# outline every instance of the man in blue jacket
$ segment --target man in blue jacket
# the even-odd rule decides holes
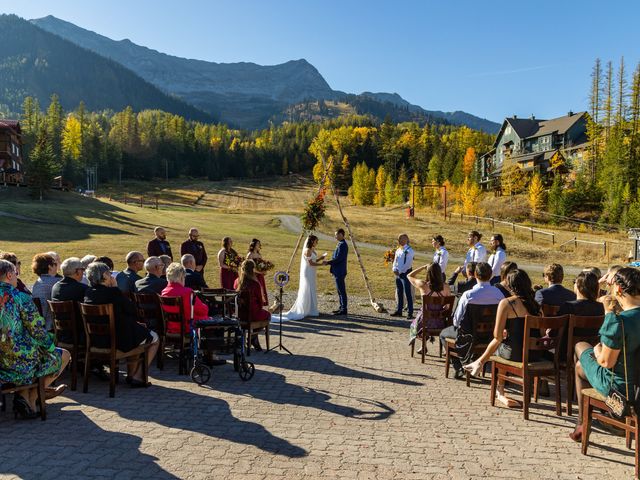
[[[330,272],[334,277],[339,299],[339,309],[333,312],[334,315],[347,315],[347,295],[346,291],[345,278],[347,274],[347,266],[348,246],[345,240],[345,233],[344,229],[340,228],[335,233],[335,237],[338,242],[331,259],[323,262],[326,265],[330,265]]]

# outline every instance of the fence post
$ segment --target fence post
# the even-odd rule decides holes
[[[112,199],[112,195],[110,192],[109,196],[109,200],[111,203]]]
[[[534,232],[532,227],[528,227],[530,228],[531,238],[532,242],[534,239]]]
[[[460,222],[463,223],[463,213],[461,213],[460,216]]]
[[[552,233],[552,245],[555,245],[555,233]]]
[[[513,231],[514,236],[516,232],[516,228],[514,223],[512,222],[511,223],[512,229]]]
[[[124,196],[124,203],[126,206],[127,202],[127,196],[125,191]]]
[[[159,204],[159,198],[157,194],[155,197],[155,209],[158,210]]]
[[[607,249],[607,245],[606,241],[603,241],[603,257],[606,256]]]
[[[143,196],[140,196],[140,208],[143,208]]]
[[[492,229],[495,229],[495,221],[494,217],[491,217],[492,225]]]
[[[480,223],[479,222],[479,219],[477,215],[475,216],[476,220],[476,224]]]
[[[574,237],[574,247],[577,251],[577,243],[578,245],[577,237]]]

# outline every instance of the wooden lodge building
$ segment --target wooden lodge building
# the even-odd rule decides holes
[[[20,123],[16,120],[12,120],[0,119],[0,183],[5,184],[22,184],[24,180],[24,172],[22,139]]]
[[[569,113],[565,116],[549,120],[541,120],[534,117],[523,119],[514,116],[505,119],[498,134],[492,150],[479,157],[479,175],[482,188],[487,190],[499,187],[502,170],[509,165],[517,164],[525,173],[538,173],[548,181],[556,172],[566,173],[566,165],[579,163],[588,145],[586,132],[588,116],[587,112]]]

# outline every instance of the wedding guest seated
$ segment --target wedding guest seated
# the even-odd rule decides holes
[[[70,352],[55,347],[52,335],[46,331],[44,319],[39,313],[31,297],[17,289],[17,271],[15,266],[7,260],[0,260],[0,297],[3,303],[0,313],[0,383],[9,383],[17,385],[30,384],[36,378],[45,377],[46,398],[50,399],[62,393],[67,386],[62,384],[54,388],[49,387],[62,372],[70,360]],[[13,405],[14,412],[25,420],[37,417],[36,408],[37,388],[20,391],[14,396]]]
[[[55,261],[58,268],[58,270],[56,270],[55,277],[59,279],[63,278],[63,277],[59,272],[60,267],[61,269],[61,265],[62,261],[60,256],[57,252],[53,251],[49,251],[51,252],[46,252],[46,254],[51,256],[54,260]]]
[[[92,263],[98,259],[98,257],[92,254],[88,254],[81,258],[81,261],[85,269]],[[85,275],[82,280],[82,284],[83,283],[88,286],[89,282]],[[110,269],[113,270],[113,264]]]
[[[143,278],[135,282],[136,293],[152,293],[161,294],[162,290],[167,286],[167,281],[161,278],[161,275],[164,269],[164,263],[157,257],[153,256],[146,259],[144,263],[144,267],[148,274]]]
[[[458,282],[455,291],[459,295],[469,290],[475,286],[477,282],[475,275],[475,271],[477,262],[468,262],[465,268],[466,270],[466,278]],[[459,274],[461,273],[462,267],[457,267],[451,277],[447,281],[448,286],[453,286],[455,283]]]
[[[84,331],[82,324],[79,303],[83,302],[88,286],[80,282],[84,275],[85,269],[79,258],[74,257],[63,260],[61,267],[64,277],[52,286],[51,299],[54,301],[71,301],[75,302],[76,310],[77,328],[78,336],[84,340]],[[71,342],[73,338],[61,338],[60,341],[67,342]]]
[[[563,267],[558,264],[550,264],[545,267],[544,272],[544,278],[548,285],[546,288],[543,288],[535,292],[535,300],[541,305],[561,306],[564,302],[575,300],[577,296],[572,291],[565,288],[562,284],[564,277]]]
[[[84,303],[95,305],[113,304],[115,323],[116,348],[123,352],[128,352],[143,344],[151,344],[147,351],[147,365],[150,365],[157,352],[158,346],[158,335],[137,322],[137,313],[133,302],[123,296],[114,279],[108,266],[104,263],[94,262],[87,267],[86,275],[91,285],[85,292]],[[150,383],[144,383],[142,363],[132,361],[127,363],[127,382],[133,387],[149,387]],[[93,341],[93,346],[104,348],[108,348],[108,340],[98,338]]]
[[[433,262],[434,263],[424,265],[410,272],[407,277],[411,285],[416,288],[421,296],[451,296],[450,286],[443,282],[442,272],[439,263]],[[409,346],[416,342],[416,338],[421,338],[424,320],[423,319],[423,310],[421,307],[410,325],[410,331]],[[426,328],[443,328],[445,325],[431,325],[427,323]],[[418,277],[426,268],[426,279]],[[418,354],[423,353],[420,347]]]
[[[167,255],[161,255],[158,257],[163,263],[163,271],[161,277],[162,278],[166,280],[166,274],[168,266],[172,263],[172,258]]]
[[[185,286],[199,291],[203,289],[208,287],[201,272],[195,270],[196,266],[196,262],[194,256],[190,254],[186,254],[181,257],[181,263],[185,269],[186,273],[185,282]]]
[[[595,316],[604,315],[604,305],[597,300],[599,293],[599,279],[595,273],[582,271],[576,278],[574,282],[574,292],[576,296],[576,300],[567,301],[561,305],[557,315],[563,315],[570,314],[582,316]]]
[[[500,269],[500,282],[494,285],[497,288],[502,292],[505,298],[511,296],[511,294],[507,288],[506,283],[506,279],[509,272],[518,268],[517,264],[511,261],[507,261],[503,263]]]
[[[120,290],[125,293],[131,293],[135,292],[135,281],[142,279],[137,273],[142,270],[144,262],[144,258],[142,253],[135,251],[130,251],[125,258],[127,264],[127,268],[119,273],[115,278],[116,278],[117,285]]]
[[[474,273],[477,283],[473,288],[463,293],[458,302],[453,318],[453,325],[448,327],[441,331],[440,336],[440,340],[443,346],[447,338],[456,339],[461,331],[466,334],[472,334],[472,328],[468,321],[466,313],[468,304],[485,305],[497,305],[505,298],[504,294],[497,288],[489,283],[493,276],[493,270],[491,264],[484,262],[480,262],[476,266]],[[451,363],[455,370],[455,379],[461,379],[465,376],[460,359],[455,357],[451,357]]]
[[[600,277],[599,282],[601,288],[598,301],[603,301],[601,297],[612,294],[613,286],[613,280],[616,273],[624,267],[621,265],[614,265],[608,268],[607,273]]]
[[[527,315],[539,316],[541,312],[540,305],[535,301],[531,281],[528,275],[525,271],[517,269],[511,271],[507,276],[507,287],[513,296],[501,300],[498,306],[494,331],[494,337],[482,355],[475,361],[463,367],[476,377],[482,371],[484,364],[494,354],[507,360],[518,362],[522,361],[524,330],[524,320]],[[520,406],[519,402],[506,396],[504,390],[504,380],[498,380],[496,398],[507,407],[512,408]],[[529,358],[530,361],[538,361],[537,356],[532,354]]]
[[[249,319],[256,322],[271,320],[271,313],[267,310],[263,308],[263,299],[261,286],[255,275],[255,262],[252,260],[246,260],[241,264],[239,277],[234,281],[234,289],[240,292],[240,296],[246,300],[239,308],[238,317],[242,319]],[[251,338],[251,345],[258,351],[262,351],[257,334]]]
[[[19,277],[20,273],[21,263],[15,254],[11,252],[0,252],[0,259],[9,261],[11,263],[16,267],[16,271],[18,276],[17,281],[17,289],[21,292],[26,294],[31,295],[31,292],[22,281]]]
[[[612,278],[612,295],[604,298],[605,319],[600,331],[600,343],[593,347],[585,342],[578,343],[575,348],[575,357],[576,362],[575,375],[576,391],[579,408],[577,426],[570,436],[574,441],[581,441],[583,432],[582,419],[582,391],[590,386],[606,397],[613,386],[618,392],[634,391],[637,368],[636,360],[640,345],[640,270],[630,267],[620,269]],[[624,357],[621,353],[623,346],[626,353],[626,376]],[[620,307],[620,313],[615,312],[616,305]]]
[[[53,319],[48,305],[47,300],[51,300],[51,291],[54,284],[59,280],[55,275],[57,271],[58,267],[53,257],[47,254],[43,253],[37,254],[33,257],[32,266],[32,270],[34,274],[38,275],[38,278],[34,284],[32,290],[33,297],[40,300],[43,315],[45,319],[47,331],[53,329]]]
[[[191,306],[192,295],[194,295],[193,290],[185,285],[186,272],[184,267],[178,263],[171,263],[167,269],[167,276],[168,284],[163,290],[161,295],[165,297],[182,297],[183,316],[185,332],[190,332]],[[209,308],[199,297],[195,296],[195,302],[193,306],[193,320],[203,320],[209,318]],[[167,333],[174,334],[180,334],[181,328],[179,324],[175,322],[169,322],[167,325]],[[215,356],[208,358],[204,360],[209,366],[224,365],[226,361]],[[177,310],[173,311],[171,307],[167,306],[163,306],[166,312],[177,313]]]
[[[110,269],[111,271],[111,276],[115,278],[118,274],[120,272],[114,271],[114,264],[113,260],[109,257],[106,256],[96,257],[95,261],[98,262],[106,264]]]

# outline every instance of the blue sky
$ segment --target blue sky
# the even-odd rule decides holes
[[[50,14],[115,39],[129,38],[134,42],[169,54],[219,62],[249,61],[261,64],[274,64],[304,57],[320,71],[332,88],[354,93],[365,91],[397,92],[411,102],[433,110],[462,110],[497,121],[508,115],[551,117],[586,108],[590,73],[595,57],[617,64],[622,55],[630,72],[640,60],[640,1],[562,1],[448,1],[264,0],[195,0],[189,1],[111,0],[103,2],[64,0],[31,0],[19,2],[0,1],[0,11],[34,19]]]

